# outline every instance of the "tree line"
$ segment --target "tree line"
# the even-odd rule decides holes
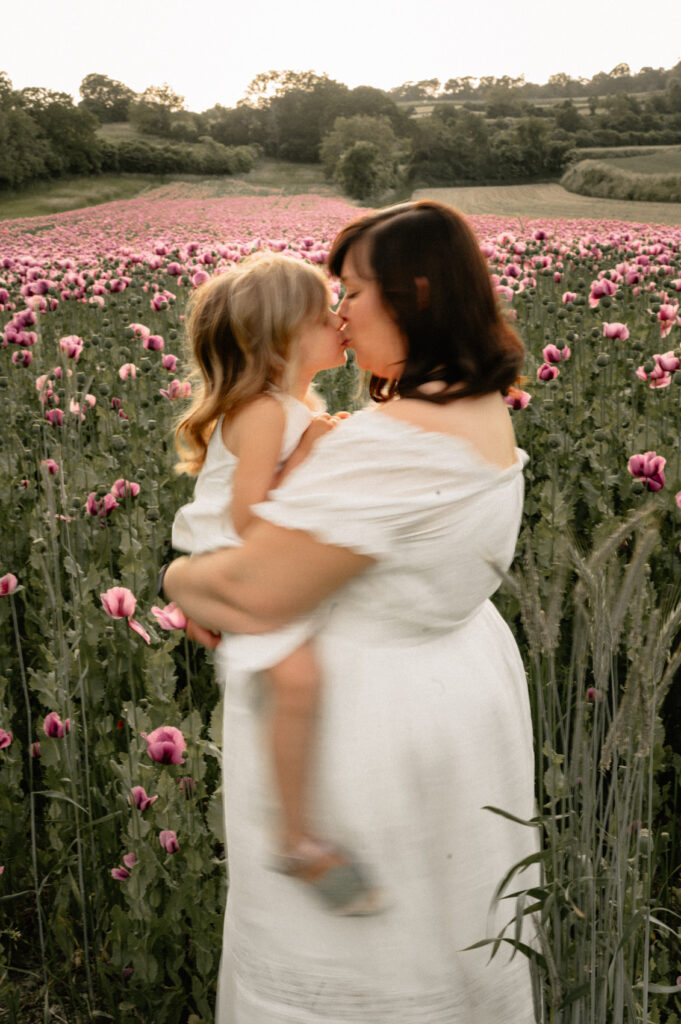
[[[632,76],[624,64],[589,81],[600,86],[641,78],[662,87],[635,95],[614,87],[603,96],[589,95],[588,110],[578,108],[570,95],[548,105],[527,99],[526,86],[513,79],[480,79],[471,100],[450,79],[444,93],[435,95],[437,80],[417,84],[422,93],[429,89],[434,100],[426,113],[403,99],[412,83],[388,92],[367,86],[353,88],[315,72],[269,71],[256,76],[235,108],[217,105],[199,114],[186,110],[184,100],[167,85],[149,87],[141,95],[105,75],[91,74],[83,79],[77,106],[70,95],[39,88],[15,90],[6,75],[0,73],[0,187],[17,187],[39,178],[106,171],[168,173],[228,174],[248,172],[260,153],[281,160],[321,164],[328,179],[354,198],[374,201],[406,187],[543,180],[559,177],[578,147],[681,143],[681,62],[668,72],[658,69],[658,76]],[[135,137],[112,142],[102,138],[99,126],[126,121],[136,129]],[[571,78],[553,75],[548,84],[569,91]]]
[[[573,77],[563,72],[551,75],[545,84],[526,82],[524,76],[485,76],[477,79],[471,76],[451,78],[442,83],[437,78],[406,82],[390,90],[390,95],[398,101],[419,102],[438,100],[455,100],[486,101],[494,91],[512,92],[517,100],[565,99],[579,96],[596,97],[609,94],[663,92],[673,78],[681,77],[681,60],[671,69],[644,67],[637,73],[633,73],[627,63],[619,63],[609,72],[599,72],[591,78]]]
[[[166,87],[153,87],[141,98],[114,81],[114,94],[119,97],[111,105],[108,117],[101,117],[95,105],[86,102],[87,93],[77,106],[69,94],[38,87],[14,90],[6,73],[0,71],[0,189],[18,189],[36,181],[70,175],[89,175],[103,173],[204,174],[225,174],[244,173],[253,168],[258,150],[240,146],[226,147],[208,135],[196,140],[198,145],[190,146],[180,140],[174,140],[170,128],[170,119],[176,111],[178,98]],[[146,109],[161,112],[166,119],[164,145],[153,145],[136,138],[111,143],[97,134],[101,124],[113,119],[125,121],[131,118],[134,107],[141,107],[141,127]],[[106,76],[92,75],[89,79],[104,79]]]

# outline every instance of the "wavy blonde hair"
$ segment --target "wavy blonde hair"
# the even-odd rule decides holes
[[[205,461],[208,441],[221,415],[231,416],[249,401],[273,387],[286,387],[295,361],[294,339],[306,321],[323,315],[329,304],[329,287],[324,273],[309,263],[277,253],[265,252],[251,257],[200,286],[190,300],[186,325],[186,336],[193,363],[193,402],[175,428],[175,442],[180,458],[176,471],[196,475]]]

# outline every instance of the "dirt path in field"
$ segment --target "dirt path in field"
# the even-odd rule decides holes
[[[465,187],[455,188],[430,188],[415,190],[412,199],[433,198],[452,205],[465,214],[486,214],[506,216],[516,216],[522,219],[560,218],[577,219],[617,220],[635,223],[681,225],[681,204],[625,201],[588,197],[570,193],[557,184]]]

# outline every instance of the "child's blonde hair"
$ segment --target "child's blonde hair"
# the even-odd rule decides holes
[[[219,416],[232,414],[249,401],[272,387],[285,386],[291,367],[291,343],[306,321],[323,315],[329,304],[329,287],[324,273],[309,263],[277,253],[264,252],[251,257],[200,286],[190,301],[186,326],[187,341],[193,358],[195,383],[192,404],[175,429],[175,441],[180,457],[176,471],[197,474],[205,460],[207,444]]]

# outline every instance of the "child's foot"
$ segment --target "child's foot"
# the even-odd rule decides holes
[[[340,915],[351,916],[368,915],[377,913],[384,909],[384,901],[380,893],[368,880],[363,868],[344,849],[316,839],[304,838],[276,859],[275,870],[302,881],[311,886],[330,908]]]

